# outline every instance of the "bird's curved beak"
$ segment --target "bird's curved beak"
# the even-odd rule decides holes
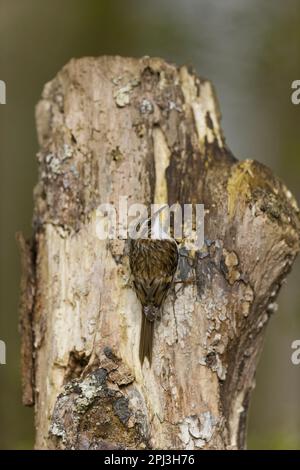
[[[165,231],[165,227],[164,227],[166,219],[164,217],[160,218],[160,214],[165,210],[170,208],[167,204],[162,204],[153,214],[152,213],[150,218],[151,226],[151,233],[155,235],[154,236],[155,238],[159,238],[167,236],[167,234]]]
[[[162,206],[158,208],[155,212],[151,213],[151,216],[145,220],[142,224],[140,232],[140,237],[142,238],[147,237],[145,238],[151,237],[151,229],[149,232],[149,228],[157,227],[156,223],[160,213],[167,208],[168,208],[168,204],[163,204]]]
[[[168,209],[168,204],[163,204],[160,208],[153,213],[150,218],[151,222],[155,221],[156,219],[162,211],[164,211],[167,207]]]

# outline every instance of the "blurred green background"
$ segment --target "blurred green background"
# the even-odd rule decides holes
[[[0,448],[31,448],[33,444],[33,411],[21,406],[19,368],[19,339],[17,330],[19,283],[19,260],[14,233],[21,229],[29,236],[31,232],[32,190],[37,178],[35,154],[37,150],[34,115],[34,108],[40,96],[43,84],[51,79],[70,58],[89,55],[116,54],[131,56],[155,55],[180,64],[184,63],[193,64],[199,74],[212,80],[216,88],[223,116],[223,128],[229,145],[237,158],[254,158],[272,167],[300,200],[299,174],[300,168],[300,108],[291,104],[291,81],[300,78],[300,0],[157,0],[0,0],[0,79],[7,83],[7,104],[0,107],[0,218],[1,222],[0,241],[0,338],[7,344],[7,365],[0,365]],[[300,368],[291,364],[291,342],[300,338],[300,264],[299,259],[280,296],[279,309],[270,322],[264,351],[257,375],[257,386],[253,396],[249,424],[248,448],[289,448],[300,449]]]

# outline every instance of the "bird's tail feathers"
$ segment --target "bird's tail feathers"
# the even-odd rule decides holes
[[[139,356],[141,364],[143,365],[145,357],[147,357],[151,367],[152,359],[153,336],[154,334],[154,320],[149,320],[143,311],[142,318],[140,340]]]

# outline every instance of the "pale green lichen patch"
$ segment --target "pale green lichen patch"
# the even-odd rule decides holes
[[[184,445],[186,449],[192,450],[205,448],[206,444],[208,444],[212,438],[216,428],[218,421],[210,412],[209,410],[198,415],[187,416],[182,422],[179,427],[180,431],[179,436],[181,441]]]
[[[143,114],[149,114],[153,113],[154,109],[153,105],[149,99],[143,98],[141,103],[140,106],[140,112]]]
[[[235,166],[229,179],[227,184],[228,200],[228,209],[229,217],[232,218],[235,212],[238,200],[245,200],[251,197],[251,184],[253,181],[254,177],[252,169],[253,162],[250,160],[246,160],[239,163]]]
[[[66,437],[66,433],[62,426],[55,422],[54,421],[51,425],[49,430],[50,434],[51,434],[56,437],[62,439],[62,442],[65,442]]]
[[[130,100],[131,94],[134,88],[139,85],[139,80],[135,79],[131,79],[125,84],[119,87],[114,93],[114,99],[118,107],[122,108],[130,104]],[[119,84],[123,81],[123,77],[119,77],[114,80],[113,81],[114,85],[119,86]]]

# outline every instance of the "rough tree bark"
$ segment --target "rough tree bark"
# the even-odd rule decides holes
[[[299,211],[291,192],[263,165],[254,161],[237,161],[226,146],[220,125],[220,113],[211,83],[198,77],[185,66],[179,68],[156,58],[135,59],[115,57],[72,59],[45,88],[37,110],[39,178],[35,193],[34,236],[30,244],[21,239],[24,265],[22,287],[22,318],[24,403],[35,404],[37,448],[83,449],[124,448],[236,449],[245,447],[245,427],[250,395],[254,385],[255,371],[269,317],[274,309],[275,299],[299,249]],[[101,202],[110,202],[118,206],[119,197],[126,194],[131,202],[205,203],[205,244],[200,251],[187,246],[180,249],[190,257],[181,256],[177,279],[191,282],[174,284],[155,329],[153,363],[150,369],[147,360],[141,369],[138,354],[141,308],[130,281],[127,244],[124,240],[100,241],[96,235],[96,209]]]

